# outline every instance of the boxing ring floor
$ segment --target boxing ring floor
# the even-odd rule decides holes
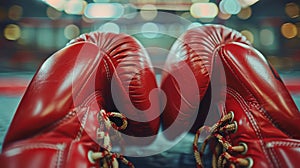
[[[32,77],[34,73],[29,72],[27,73],[0,73],[0,152],[2,148],[2,144],[3,140],[13,116],[24,92]],[[145,167],[145,166],[153,168],[160,167],[168,168],[191,167],[195,167],[194,158],[192,153],[192,149],[193,135],[188,134],[176,145],[170,149],[162,153],[147,157],[136,158],[134,157],[128,159],[134,163],[135,167]],[[300,109],[300,77],[299,72],[291,72],[287,73],[279,73],[286,85],[299,109]]]

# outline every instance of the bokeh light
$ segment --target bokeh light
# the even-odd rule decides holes
[[[245,7],[247,8],[242,8],[240,12],[239,12],[237,16],[241,19],[245,20],[251,17],[252,13],[252,11],[251,7]]]
[[[143,24],[141,30],[142,33],[144,37],[150,38],[154,38],[158,36],[159,31],[159,27],[156,23],[150,22]]]
[[[251,42],[252,43],[254,43],[254,36],[252,32],[248,30],[242,30],[241,33],[243,35],[247,38],[247,40]]]
[[[213,18],[217,16],[218,12],[218,8],[216,4],[214,3],[195,3],[191,5],[190,11],[191,15],[195,18]]]
[[[223,13],[232,14],[238,14],[240,12],[241,8],[241,7],[240,3],[236,0],[222,0],[219,4],[220,11]]]
[[[87,2],[82,0],[71,0],[69,1],[65,4],[64,9],[67,14],[70,14],[79,15],[84,13],[84,10],[87,5]]]
[[[64,30],[64,35],[68,40],[69,38],[69,40],[74,38],[80,35],[80,29],[78,28],[79,27],[73,24],[69,24],[71,25],[66,26]]]
[[[85,9],[84,15],[88,18],[120,18],[124,13],[124,8],[121,4],[117,3],[89,3]]]
[[[47,16],[51,19],[54,20],[58,19],[62,16],[62,12],[59,11],[52,7],[48,7],[46,11]]]
[[[8,13],[8,18],[9,18],[13,20],[19,20],[22,16],[23,12],[23,8],[21,6],[17,5],[14,5],[10,7]]]
[[[21,36],[21,29],[18,25],[14,24],[11,24],[7,25],[4,29],[4,37],[8,40],[18,40]]]
[[[284,37],[289,39],[294,37],[296,36],[298,32],[296,31],[298,31],[296,25],[292,23],[284,23],[281,27],[281,32]]]
[[[99,31],[104,32],[105,32],[120,33],[120,29],[119,25],[118,25],[115,23],[110,22],[103,24],[99,29]]]
[[[275,39],[274,34],[274,32],[269,29],[262,29],[260,32],[260,40],[261,44],[265,46],[269,46],[273,44],[274,42],[274,37]]]
[[[229,19],[232,15],[227,13],[223,13],[220,11],[219,10],[218,16],[220,19],[225,20]]]
[[[156,6],[149,4],[142,6],[141,9],[140,14],[143,19],[148,21],[152,20],[156,17],[158,12]]]
[[[285,6],[285,11],[287,15],[291,18],[296,18],[298,17],[300,12],[299,7],[296,3],[290,2],[292,3],[287,3]]]
[[[138,37],[142,38],[147,41],[146,46],[149,41],[157,40],[161,43],[165,44],[169,40],[164,38],[158,39],[166,34],[171,36],[178,37],[187,30],[207,24],[220,24],[230,27],[239,31],[256,47],[268,55],[271,54],[279,56],[285,48],[292,49],[290,55],[294,56],[296,52],[299,52],[297,48],[300,38],[300,5],[298,1],[294,0],[283,2],[260,1],[258,4],[252,5],[259,0],[176,0],[172,1],[166,0],[128,0],[124,1],[116,0],[37,0],[37,2],[27,4],[20,0],[9,3],[4,3],[0,8],[0,20],[2,23],[2,46],[6,46],[12,44],[18,49],[35,47],[49,52],[64,46],[68,39],[74,38],[82,33],[98,30],[104,32],[109,32],[118,33],[122,32],[130,34],[141,33]],[[168,13],[181,19],[167,18],[161,13]],[[147,38],[158,38],[156,39],[145,39]]]
[[[86,23],[92,23],[96,21],[92,18],[89,18],[84,15],[82,15],[82,20]]]

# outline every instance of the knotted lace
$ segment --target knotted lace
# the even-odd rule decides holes
[[[119,164],[118,160],[122,162],[124,164],[131,168],[134,168],[134,165],[130,162],[122,155],[118,153],[115,153],[111,152],[112,148],[112,144],[111,139],[114,138],[118,138],[118,139],[121,144],[122,147],[123,141],[121,137],[119,130],[123,130],[126,129],[128,122],[127,124],[127,119],[123,114],[116,112],[106,112],[106,111],[102,109],[100,111],[98,115],[98,121],[100,125],[100,126],[97,130],[97,139],[98,143],[103,144],[102,148],[98,152],[94,152],[90,151],[89,154],[88,154],[92,161],[100,160],[101,167],[106,168],[118,168]],[[117,118],[121,120],[122,125],[118,126],[115,122],[111,121],[110,118]],[[109,136],[111,132],[113,132],[113,136]],[[125,149],[120,149],[123,150]]]
[[[193,145],[193,149],[196,162],[197,168],[203,168],[204,166],[202,158],[203,158],[206,147],[211,140],[216,140],[214,145],[214,151],[212,151],[212,168],[235,167],[237,166],[242,167],[252,167],[254,161],[250,158],[240,158],[232,156],[237,153],[244,154],[247,152],[247,146],[244,142],[236,146],[232,146],[224,137],[229,134],[235,133],[237,129],[237,125],[236,121],[233,121],[234,113],[230,112],[222,117],[218,122],[211,127],[205,126],[198,129],[195,136]],[[198,140],[201,132],[206,131],[211,134],[205,139],[199,152],[198,147]]]

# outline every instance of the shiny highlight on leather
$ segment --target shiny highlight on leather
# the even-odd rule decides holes
[[[220,38],[224,40],[219,42],[219,47],[215,49],[215,52],[209,56],[208,60],[215,60],[209,62],[211,69],[210,78],[221,83],[226,81],[226,86],[220,91],[220,95],[224,94],[226,98],[221,102],[212,101],[211,106],[219,107],[214,111],[208,111],[217,116],[226,116],[230,111],[234,111],[234,120],[236,121],[238,129],[235,133],[222,135],[230,142],[232,146],[237,146],[242,142],[247,144],[248,151],[244,154],[235,154],[235,157],[244,158],[248,157],[253,159],[253,167],[257,168],[264,167],[296,167],[297,163],[296,158],[300,158],[299,146],[300,142],[299,138],[300,132],[300,114],[293,100],[277,72],[261,53],[249,44],[241,42],[235,39]],[[242,39],[242,35],[224,26],[212,25],[208,25],[186,32],[192,36],[196,32],[206,37],[214,44],[216,33],[220,36],[224,35],[224,32],[234,33]],[[223,76],[219,74],[220,66],[225,72]],[[194,41],[187,41],[187,43],[197,43]],[[204,113],[207,111],[199,111],[199,113]],[[198,43],[202,43],[200,38]],[[207,56],[199,56],[200,58]],[[228,40],[231,42],[224,42]]]

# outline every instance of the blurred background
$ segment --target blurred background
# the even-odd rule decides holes
[[[280,71],[295,71],[300,69],[300,16],[299,0],[214,0],[25,0],[0,1],[0,72],[25,71],[35,71],[40,64],[54,52],[62,48],[71,39],[76,37],[81,34],[96,30],[117,32],[122,32],[130,34],[141,33],[137,36],[147,48],[154,40],[156,45],[168,49],[175,38],[167,38],[163,35],[156,36],[152,34],[146,36],[140,35],[146,31],[157,32],[161,34],[167,34],[174,37],[179,35],[191,26],[206,24],[222,24],[239,31],[247,37],[257,49],[261,51],[273,64]],[[171,15],[172,17],[161,17],[163,12]],[[176,18],[177,15],[180,19]]]
[[[55,52],[65,46],[67,42],[81,34],[99,30],[107,32],[126,33],[135,36],[146,47],[155,66],[162,66],[170,47],[176,38],[188,29],[197,26],[207,24],[222,24],[238,31],[245,35],[248,39],[273,65],[279,72],[298,106],[300,106],[300,0],[294,0],[8,0],[0,0],[0,7],[0,133],[0,144],[18,104],[32,76],[43,61]]]
[[[157,32],[160,34],[166,34],[176,37],[191,26],[206,24],[222,24],[239,31],[247,37],[257,49],[261,51],[274,65],[279,71],[295,71],[300,69],[300,18],[299,1],[295,0],[276,1],[270,0],[158,0],[9,0],[11,1],[0,1],[0,49],[1,53],[0,58],[0,72],[25,71],[35,71],[40,64],[54,52],[62,48],[71,39],[76,37],[81,34],[96,30],[117,32],[122,32],[130,34],[134,34],[145,31]],[[153,35],[144,36],[140,34],[136,36],[147,46],[154,40],[157,46],[162,46],[167,49],[171,46],[174,38],[167,38],[162,35],[157,36]],[[161,17],[162,13],[172,14],[172,18]],[[177,15],[180,19],[175,18]]]

